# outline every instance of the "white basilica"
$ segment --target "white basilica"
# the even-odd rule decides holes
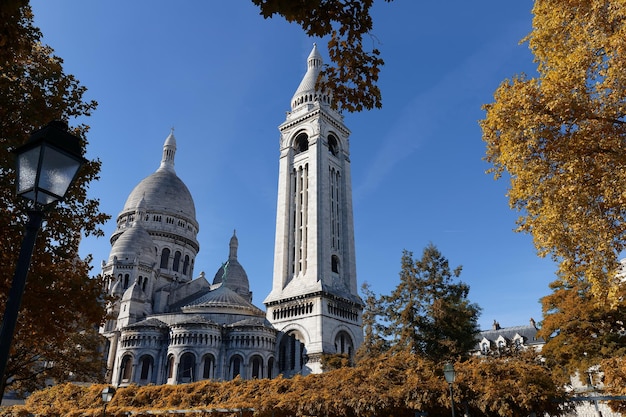
[[[102,267],[108,291],[114,300],[108,307],[109,318],[101,330],[107,341],[106,356],[108,382],[118,386],[130,384],[176,384],[206,379],[271,378],[279,374],[287,376],[322,372],[320,360],[323,354],[345,353],[352,355],[363,339],[361,320],[363,304],[357,292],[348,131],[341,115],[330,107],[330,96],[317,92],[315,85],[323,60],[314,45],[307,62],[307,72],[291,100],[291,110],[279,128],[281,134],[273,283],[271,292],[264,301],[266,312],[253,305],[247,274],[237,260],[238,240],[234,233],[231,239],[228,261],[219,268],[211,283],[203,274],[194,278],[193,269],[200,248],[196,237],[199,229],[192,195],[174,170],[176,141],[172,132],[164,142],[161,166],[133,189],[117,219],[117,227],[111,238],[111,253]]]

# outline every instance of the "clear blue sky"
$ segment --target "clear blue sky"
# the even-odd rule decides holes
[[[94,275],[100,272],[100,263],[108,257],[115,220],[133,186],[158,168],[164,141],[173,126],[177,140],[176,170],[195,198],[201,248],[194,274],[204,271],[210,279],[227,258],[229,239],[236,228],[239,239],[239,259],[249,275],[255,303],[260,306],[271,288],[278,167],[278,125],[284,121],[292,97],[306,69],[306,59],[315,41],[326,57],[325,40],[307,38],[298,26],[288,24],[280,18],[264,20],[251,1],[184,1],[140,0],[128,1],[36,0],[32,2],[36,24],[42,29],[44,40],[64,59],[66,72],[73,74],[88,88],[87,98],[100,102],[96,113],[85,121],[90,125],[88,157],[102,160],[101,180],[91,185],[90,195],[101,200],[101,210],[114,216],[104,227],[106,238],[83,240],[82,254],[94,254]],[[358,281],[370,283],[377,294],[388,294],[397,285],[402,249],[411,250],[417,258],[428,243],[433,242],[454,266],[463,265],[462,279],[471,286],[470,299],[482,306],[481,328],[489,328],[495,318],[504,327],[529,323],[529,318],[541,319],[540,297],[547,294],[556,269],[551,260],[537,258],[530,236],[513,233],[517,214],[508,208],[506,181],[493,181],[482,158],[485,150],[478,122],[484,115],[481,105],[492,101],[493,93],[501,81],[520,72],[532,74],[535,67],[527,45],[518,43],[531,29],[531,0],[432,1],[396,0],[390,4],[379,0],[373,9],[374,25],[372,43],[380,49],[386,62],[381,75],[383,109],[344,116],[351,131],[351,152]]]

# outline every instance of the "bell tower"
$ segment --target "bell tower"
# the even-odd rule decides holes
[[[272,290],[265,300],[267,318],[281,333],[278,343],[278,370],[285,375],[317,373],[322,372],[320,358],[326,354],[345,354],[352,356],[363,340],[361,314],[363,307],[357,287],[349,148],[349,129],[343,124],[343,116],[331,107],[332,96],[317,90],[316,85],[322,66],[322,58],[314,44],[307,61],[307,70],[291,101],[291,110],[280,127],[280,153],[273,283]]]

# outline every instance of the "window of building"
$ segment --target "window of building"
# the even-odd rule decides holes
[[[210,379],[214,378],[214,374],[215,360],[213,356],[213,355],[208,354],[203,357],[203,371],[202,378],[205,379]]]
[[[174,256],[173,267],[173,271],[179,272],[179,269],[181,257],[182,255],[180,251],[176,251]]]
[[[123,382],[128,382],[131,380],[132,374],[132,358],[130,355],[126,355],[122,358],[120,370],[121,380]]]
[[[302,336],[297,331],[292,331],[282,337],[279,348],[279,372],[285,372],[288,374],[292,374],[300,371],[304,363],[304,345],[301,340],[303,340]]]
[[[336,255],[332,255],[331,260],[331,269],[333,273],[339,273],[339,257]]]
[[[329,151],[333,156],[337,156],[339,152],[339,145],[336,137],[332,135],[328,135],[328,147]]]
[[[254,356],[251,361],[252,368],[252,372],[251,376],[254,380],[254,378],[259,379],[263,377],[263,361],[261,357],[259,356]]]
[[[183,275],[187,275],[187,273],[189,265],[190,259],[188,255],[186,255],[184,259],[183,268]]]
[[[308,135],[305,133],[301,133],[295,138],[293,146],[296,154],[309,150],[308,149],[309,144],[308,139]]]
[[[144,381],[148,380],[151,374],[151,372],[153,364],[153,358],[150,356],[143,356],[140,361],[141,366],[140,379],[140,380]]]
[[[231,379],[233,379],[237,377],[237,376],[241,374],[241,370],[242,360],[240,356],[233,356],[235,357],[231,358],[230,365],[230,375]]]
[[[164,248],[162,251],[161,255],[160,268],[165,269],[169,268],[168,267],[170,254],[170,250],[168,248]]]
[[[179,366],[179,382],[186,383],[194,381],[194,377],[195,359],[194,355],[188,352],[183,354],[180,361]]]
[[[167,375],[168,379],[173,377],[174,365],[174,359],[173,355],[169,355],[168,357],[167,364]]]
[[[275,362],[274,358],[270,358],[268,361],[267,376],[267,378],[271,379],[274,377],[273,373],[274,365],[275,367]]]
[[[341,354],[347,354],[351,362],[353,360],[354,346],[351,336],[345,331],[340,331],[335,338],[335,349],[336,353]]]

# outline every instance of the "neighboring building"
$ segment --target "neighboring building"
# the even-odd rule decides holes
[[[492,329],[481,331],[478,337],[474,355],[496,356],[526,349],[542,350],[545,340],[537,336],[538,329],[535,320],[531,318],[529,325],[517,326],[502,328],[498,322],[494,320]],[[603,385],[595,386],[591,383],[591,375],[598,372],[597,366],[589,369],[589,376],[583,379],[585,383],[581,382],[579,375],[572,375],[570,385],[566,388],[572,395],[571,402],[575,408],[564,416],[571,417],[621,417],[620,413],[613,412],[606,402],[611,398],[603,394]]]
[[[361,314],[363,303],[357,294],[348,135],[342,116],[330,107],[330,97],[316,92],[315,82],[323,63],[315,45],[308,59],[308,69],[292,100],[291,111],[282,125],[274,273],[272,290],[265,300],[267,313],[253,305],[247,274],[237,260],[238,240],[234,233],[230,240],[228,261],[219,267],[211,283],[203,274],[192,280],[199,249],[197,238],[199,227],[192,195],[174,170],[176,140],[172,131],[165,141],[160,167],[134,187],[117,219],[117,227],[111,238],[112,247],[108,260],[101,265],[108,293],[116,299],[108,307],[109,318],[101,330],[107,341],[106,356],[109,382],[115,385],[181,383],[203,379],[264,378],[321,372],[320,359],[323,354],[345,353],[351,356],[362,341]]]
[[[480,355],[496,355],[506,352],[524,350],[530,348],[540,351],[545,342],[543,339],[537,336],[538,329],[535,320],[531,318],[529,325],[525,325],[503,328],[501,328],[499,323],[494,320],[491,330],[484,330],[479,333],[478,342],[475,348],[475,354]]]

